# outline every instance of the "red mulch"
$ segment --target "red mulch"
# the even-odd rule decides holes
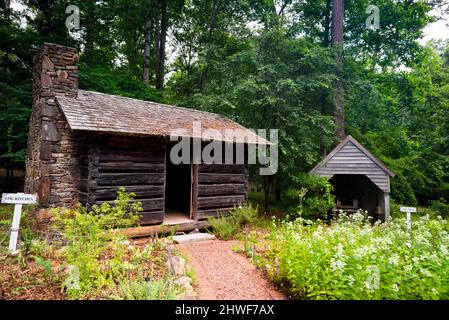
[[[0,299],[9,300],[58,300],[67,299],[66,295],[61,291],[61,287],[58,283],[53,281],[47,282],[44,276],[44,269],[33,261],[29,261],[28,266],[24,266],[16,260],[18,259],[8,257],[0,263],[0,268],[1,288]]]

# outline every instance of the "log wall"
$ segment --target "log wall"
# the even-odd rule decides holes
[[[121,187],[125,187],[126,191],[136,193],[135,200],[141,202],[143,210],[139,213],[142,217],[139,223],[144,225],[162,223],[164,216],[164,172],[165,146],[163,142],[155,139],[111,136],[95,136],[84,141],[92,141],[82,147],[83,161],[81,195],[87,205],[98,204],[114,200],[117,196],[116,192]]]
[[[165,177],[166,173],[165,156],[165,141],[151,138],[125,137],[86,133],[82,139],[81,150],[81,177],[80,198],[82,203],[88,206],[113,201],[116,197],[116,191],[121,187],[125,187],[126,191],[136,193],[135,200],[141,202],[143,209],[140,224],[144,225],[159,224],[163,222],[165,209]],[[195,221],[204,220],[211,216],[227,212],[235,206],[247,202],[247,196],[249,173],[248,164],[201,164],[193,165],[192,180],[191,215]]]
[[[197,216],[198,220],[206,219],[211,216],[215,216],[221,213],[226,213],[236,205],[248,202],[247,201],[248,177],[248,169],[247,165],[239,164],[198,164],[197,207],[198,212]]]

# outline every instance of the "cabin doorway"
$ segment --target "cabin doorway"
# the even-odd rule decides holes
[[[192,171],[191,164],[173,164],[170,158],[170,152],[172,145],[168,145],[166,150],[165,195],[165,211],[164,224],[177,224],[189,222],[191,221],[191,180]]]

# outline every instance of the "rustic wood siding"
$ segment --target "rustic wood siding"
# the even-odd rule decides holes
[[[164,170],[165,145],[152,139],[108,136],[101,136],[94,139],[89,139],[93,142],[83,149],[83,169],[82,192],[86,203],[90,205],[109,202],[115,199],[117,190],[121,187],[125,187],[126,191],[136,193],[135,200],[141,202],[143,210],[138,214],[142,215],[140,224],[153,224],[162,223],[164,216],[164,180],[165,174]]]
[[[198,196],[197,203],[199,220],[222,213],[226,213],[236,205],[247,202],[247,192],[248,170],[247,165],[233,164],[200,164],[198,167]]]
[[[355,145],[351,142],[349,142],[337,152],[323,165],[314,172],[322,176],[331,177],[337,174],[343,174],[350,175],[358,174],[365,175],[384,192],[390,192],[389,181],[389,175]]]

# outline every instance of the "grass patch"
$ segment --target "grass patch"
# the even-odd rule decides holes
[[[229,213],[225,215],[220,215],[216,217],[212,217],[208,218],[208,222],[209,222],[212,228],[214,234],[220,239],[227,240],[232,238],[246,225],[253,223],[257,220],[258,213],[257,212],[257,207],[255,207],[250,204],[236,207],[232,208]]]

